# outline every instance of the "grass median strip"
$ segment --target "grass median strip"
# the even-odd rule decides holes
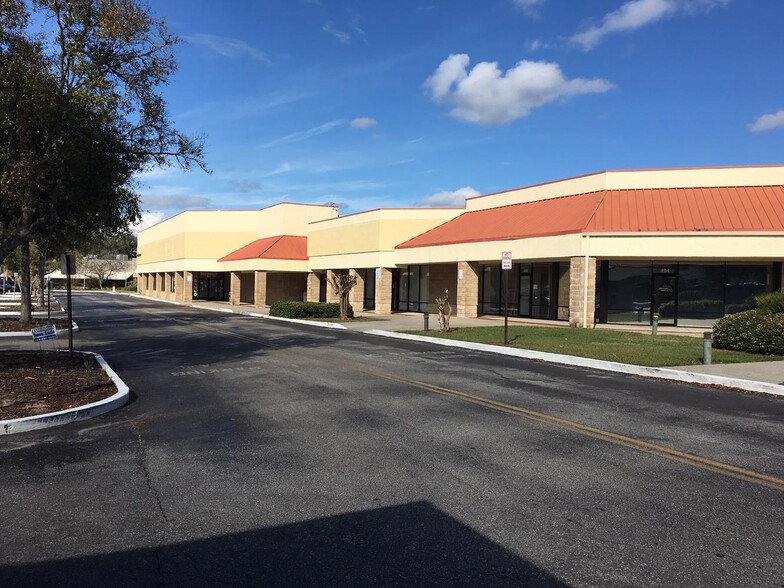
[[[702,363],[703,343],[702,338],[672,335],[652,335],[643,333],[603,330],[526,326],[509,326],[509,346],[517,348],[653,367],[694,365]],[[432,331],[404,331],[405,333],[479,343],[503,345],[503,327],[499,326],[454,328],[447,333]],[[784,360],[784,357],[752,354],[713,348],[712,363],[735,363]]]

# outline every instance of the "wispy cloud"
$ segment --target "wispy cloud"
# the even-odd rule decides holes
[[[227,58],[248,58],[265,63],[269,64],[270,61],[266,53],[242,40],[238,39],[202,33],[184,36],[183,39],[187,42],[207,48]]]
[[[349,26],[351,30],[352,30],[361,37],[363,41],[367,42],[367,35],[364,29],[360,25],[360,21],[358,16],[352,16]]]
[[[453,207],[463,206],[466,199],[480,194],[481,193],[469,185],[456,190],[450,191],[441,191],[422,198],[417,204],[421,206],[432,207]]]
[[[521,61],[505,72],[500,71],[496,62],[481,62],[468,71],[470,59],[468,55],[458,54],[446,58],[424,84],[435,102],[453,104],[450,114],[455,117],[470,122],[483,125],[500,125],[527,116],[532,109],[562,98],[584,94],[607,92],[615,86],[606,79],[565,78],[558,64],[547,62]]]
[[[731,0],[629,0],[621,5],[618,9],[605,15],[599,24],[591,26],[584,30],[573,35],[569,41],[587,51],[593,49],[603,40],[605,36],[612,33],[633,31],[655,23],[680,13],[690,14],[711,12],[714,8],[727,6]]]
[[[176,209],[199,208],[207,207],[211,201],[208,197],[177,194],[148,194],[143,197],[143,206],[161,209]]]
[[[365,129],[377,126],[378,122],[375,118],[367,117],[358,117],[353,119],[350,123],[350,127],[357,129]]]
[[[262,149],[280,145],[295,143],[320,135],[327,133],[344,124],[345,120],[333,120],[318,126],[302,131],[298,131],[270,141],[261,145]]]
[[[752,123],[747,126],[748,130],[752,132],[763,132],[784,127],[784,109],[771,114],[767,114],[760,116]]]
[[[550,47],[549,44],[543,42],[539,39],[534,39],[528,43],[527,48],[529,52],[533,52],[537,51],[541,49],[546,49]]]
[[[540,15],[540,10],[544,4],[546,0],[513,0],[513,4],[521,8],[526,15],[536,18]]]
[[[324,25],[322,26],[322,30],[327,33],[334,37],[337,41],[343,44],[347,44],[351,41],[351,36],[348,32],[337,29],[331,21],[326,21]]]
[[[231,185],[241,193],[245,193],[257,191],[261,189],[261,184],[257,181],[241,178],[231,179],[230,178],[229,183]]]
[[[267,178],[291,172],[295,169],[295,166],[287,162],[284,162],[276,167],[276,168],[269,172],[265,173],[263,177]]]
[[[143,230],[161,222],[166,216],[164,212],[158,211],[146,211],[142,213],[140,221],[131,225],[130,230],[135,234],[137,234]]]
[[[426,138],[423,136],[421,136],[414,139],[409,140],[406,142],[412,144],[417,143],[422,141]]]

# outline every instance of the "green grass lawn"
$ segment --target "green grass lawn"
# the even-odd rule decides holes
[[[510,346],[518,348],[656,367],[691,365],[702,363],[703,347],[703,338],[667,335],[653,335],[641,333],[604,330],[526,326],[509,326]],[[436,331],[404,331],[413,334],[498,345],[503,344],[503,326],[456,328],[447,333],[440,333]],[[713,348],[712,363],[731,363],[784,360],[784,357],[759,355]]]

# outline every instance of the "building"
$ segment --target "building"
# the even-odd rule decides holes
[[[586,327],[596,323],[649,324],[656,312],[662,325],[709,326],[719,317],[752,307],[755,295],[780,288],[784,253],[784,165],[751,167],[607,171],[471,198],[459,209],[380,209],[339,217],[335,208],[284,203],[259,211],[187,211],[140,233],[139,288],[143,294],[178,300],[208,299],[264,305],[283,299],[332,300],[334,295],[326,283],[331,272],[351,272],[359,280],[349,300],[354,307],[381,313],[432,310],[436,296],[448,290],[457,316],[501,315],[506,290],[510,315],[553,320]],[[513,261],[511,270],[501,270],[501,253],[510,251]]]

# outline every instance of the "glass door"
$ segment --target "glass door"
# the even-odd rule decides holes
[[[677,289],[677,276],[671,275],[654,274],[652,282],[653,288],[652,298],[653,306],[653,313],[659,313],[659,325],[675,325],[677,320],[677,308],[675,298],[675,293]]]
[[[531,277],[530,273],[521,273],[519,283],[519,316],[531,316]]]
[[[535,318],[550,318],[550,291],[551,273],[550,264],[545,263],[533,264],[531,299],[531,316]]]

